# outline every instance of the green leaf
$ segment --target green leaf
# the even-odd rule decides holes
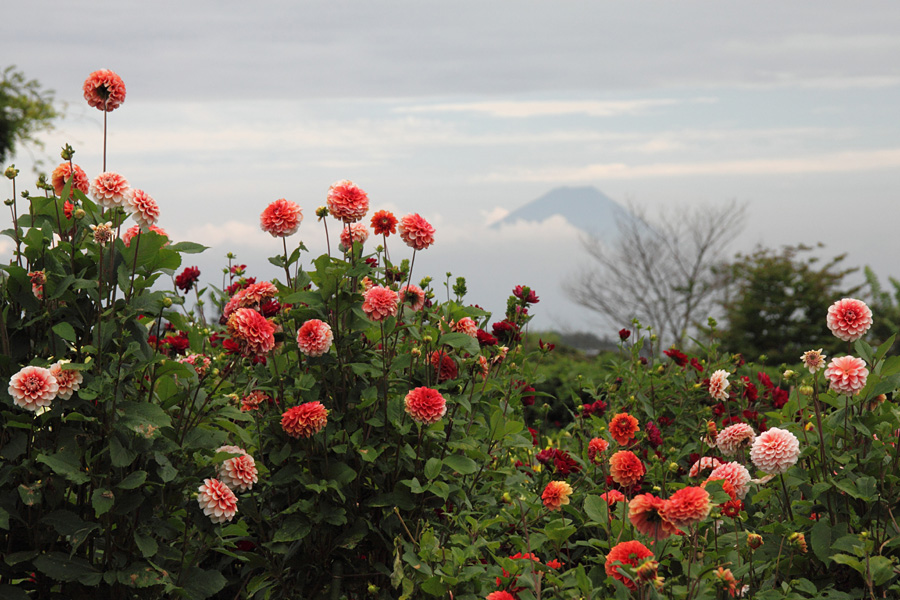
[[[885,584],[894,576],[894,564],[890,559],[884,556],[873,556],[869,558],[869,567],[874,584],[878,586]]]
[[[98,517],[106,513],[113,507],[115,499],[113,492],[107,489],[98,489],[93,492],[91,500],[96,516]]]
[[[184,581],[183,588],[188,591],[191,597],[200,600],[204,600],[214,595],[224,588],[227,582],[225,577],[219,572],[212,570],[208,571],[195,567],[189,567],[184,573]]]
[[[584,505],[584,511],[591,520],[598,523],[607,523],[608,519],[608,506],[607,502],[598,496],[594,495],[590,495],[585,498]]]
[[[813,551],[820,560],[827,565],[830,559],[829,549],[831,548],[832,539],[831,529],[826,520],[820,520],[812,528],[810,537],[810,541]]]
[[[441,335],[439,342],[455,349],[464,351],[474,356],[480,352],[480,347],[477,339],[470,336],[464,333],[456,332]]]
[[[56,324],[51,329],[64,340],[74,343],[76,342],[76,333],[72,325],[65,321],[63,321]]]
[[[293,515],[288,517],[273,537],[273,542],[292,542],[304,539],[308,535],[311,530],[311,525],[307,519],[298,515]]]
[[[137,488],[145,482],[148,474],[143,470],[139,470],[131,473],[116,486],[121,489],[128,490]]]
[[[865,578],[865,566],[857,559],[845,554],[840,553],[832,556],[831,558],[835,563],[842,564],[849,566],[858,572]]]
[[[186,242],[181,242],[170,245],[169,248],[180,253],[195,254],[205,251],[208,247],[198,243],[190,242],[184,241]]]
[[[136,459],[137,453],[128,448],[124,447],[118,436],[114,433],[109,440],[109,448],[111,464],[115,467],[127,467]]]
[[[144,426],[148,424],[158,427],[167,427],[171,425],[171,419],[167,413],[161,408],[155,404],[147,402],[121,402],[117,410],[120,416],[119,423],[128,429],[133,431],[135,427]]]
[[[436,478],[440,473],[443,464],[441,460],[435,457],[431,457],[433,458],[429,458],[425,465],[424,470],[424,475],[428,480],[432,480]]]
[[[134,535],[134,539],[137,546],[144,558],[151,558],[158,552],[158,545],[154,538],[150,535],[135,531]]]
[[[0,586],[0,596],[6,600],[29,600],[29,596],[24,590],[19,587],[14,587],[4,584]]]
[[[420,588],[425,592],[433,596],[443,596],[447,593],[448,586],[442,582],[440,576],[434,575],[421,584]]]
[[[576,532],[576,527],[570,525],[571,521],[567,519],[557,519],[547,524],[547,526],[541,531],[552,541],[558,544],[563,542]]]
[[[52,552],[38,557],[33,561],[34,566],[40,571],[51,578],[60,581],[78,581],[84,585],[93,586],[100,582],[102,574],[92,567],[87,560],[75,557],[70,558],[63,552]]]
[[[55,454],[51,455],[39,454],[36,461],[46,464],[56,473],[65,477],[74,483],[79,484],[83,484],[89,482],[89,477],[82,469],[79,458],[67,450],[63,450]]]
[[[443,463],[452,470],[463,475],[471,474],[476,472],[478,468],[475,461],[465,456],[459,455],[449,455],[443,459]]]

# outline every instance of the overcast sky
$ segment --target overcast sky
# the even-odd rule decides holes
[[[900,173],[900,5],[896,2],[739,3],[705,2],[397,2],[108,2],[74,3],[14,0],[5,2],[1,34],[4,64],[14,64],[67,102],[66,118],[45,138],[51,167],[57,162],[56,148],[69,141],[90,178],[100,173],[102,114],[84,103],[80,87],[90,71],[108,67],[123,77],[128,91],[124,105],[110,114],[109,166],[157,199],[163,213],[160,223],[175,239],[199,241],[213,247],[194,261],[213,282],[230,250],[257,275],[278,276],[264,258],[280,251],[280,243],[258,230],[258,215],[270,201],[283,197],[303,205],[306,217],[298,236],[316,253],[324,250],[323,229],[312,214],[333,181],[349,178],[369,192],[373,208],[419,213],[438,227],[435,246],[416,257],[416,275],[452,273],[469,278],[469,300],[498,311],[514,284],[530,284],[541,295],[536,326],[600,331],[590,315],[568,302],[560,286],[585,262],[574,227],[560,220],[492,230],[486,224],[560,185],[593,185],[622,203],[633,201],[653,212],[663,207],[739,200],[748,204],[748,223],[732,250],[750,250],[754,244],[826,243],[828,254],[849,253],[848,264],[873,266],[883,277],[899,275],[900,236],[896,233]],[[25,173],[33,154],[25,148],[14,160]]]

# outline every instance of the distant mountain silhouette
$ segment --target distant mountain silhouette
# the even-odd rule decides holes
[[[615,239],[618,234],[618,225],[620,221],[636,218],[627,210],[595,187],[560,187],[552,190],[533,201],[517,209],[492,225],[493,229],[520,221],[531,222],[541,222],[555,215],[559,215],[575,227],[594,237],[608,241]]]

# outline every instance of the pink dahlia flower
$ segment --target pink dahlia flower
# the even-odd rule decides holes
[[[434,238],[435,228],[428,223],[423,217],[416,213],[407,215],[402,218],[398,229],[401,239],[410,247],[417,250],[422,250],[426,249],[434,243]]]
[[[661,516],[675,526],[681,528],[690,526],[706,518],[711,508],[709,493],[701,487],[689,486],[679,490],[668,499],[661,510]]]
[[[404,401],[406,413],[415,421],[420,424],[427,425],[438,422],[446,413],[446,402],[442,395],[436,390],[423,386],[411,390],[406,396]]]
[[[717,400],[722,401],[726,400],[728,396],[727,390],[730,385],[728,378],[728,372],[724,370],[717,370],[710,376],[709,383],[709,392],[712,397]]]
[[[232,490],[246,491],[251,489],[258,480],[258,472],[253,458],[241,447],[227,445],[219,448],[216,452],[226,452],[240,455],[223,461],[218,467],[218,479]]]
[[[826,321],[828,327],[835,336],[844,341],[855,341],[863,336],[873,323],[872,312],[864,302],[856,299],[845,298],[836,302],[828,309]]]
[[[80,390],[80,385],[83,381],[83,376],[80,371],[64,369],[63,365],[71,361],[59,361],[50,366],[50,372],[56,380],[58,387],[57,396],[64,400],[68,400],[72,396],[74,392]]]
[[[707,469],[714,469],[723,464],[716,457],[702,457],[691,466],[689,473],[689,477],[698,477],[701,473],[703,471]]]
[[[125,194],[125,201],[132,211],[132,218],[145,230],[147,230],[158,221],[160,214],[159,208],[155,200],[148,194],[144,191],[139,189],[130,189]]]
[[[283,413],[281,425],[284,431],[289,435],[295,438],[303,437],[308,438],[322,430],[327,424],[328,411],[319,401],[312,401],[291,408]]]
[[[855,395],[865,387],[869,372],[861,358],[850,356],[843,356],[831,360],[825,371],[825,375],[830,382],[830,388],[840,394]]]
[[[241,349],[242,353],[247,356],[256,356],[264,354],[272,350],[275,344],[274,335],[275,328],[273,324],[255,310],[248,308],[238,308],[229,318],[227,324],[228,332]]]
[[[756,467],[769,474],[782,474],[797,462],[800,452],[798,439],[789,431],[777,428],[771,428],[759,435],[753,443],[750,454],[751,459]]]
[[[474,338],[477,336],[478,327],[475,321],[469,317],[463,317],[452,325],[452,331],[457,332],[464,333]]]
[[[743,499],[749,491],[749,484],[751,480],[751,476],[748,470],[741,464],[737,462],[728,462],[715,467],[708,477],[708,480],[715,480],[722,479],[726,480],[732,484],[738,497]]]
[[[130,247],[130,243],[134,237],[141,233],[141,225],[134,225],[122,234],[122,240],[126,247]],[[167,232],[161,228],[155,225],[151,225],[148,230],[164,237],[168,238]],[[164,245],[168,245],[167,241]]]
[[[261,229],[274,237],[286,237],[294,234],[298,230],[303,218],[302,211],[299,205],[295,203],[282,198],[270,203],[260,216],[260,221]]]
[[[629,511],[628,516],[637,531],[657,540],[661,540],[667,538],[678,531],[676,526],[662,516],[663,510],[666,505],[666,501],[648,493],[635,496],[628,505]]]
[[[398,309],[398,294],[392,290],[388,288],[380,286],[373,286],[365,292],[362,308],[369,319],[373,321],[381,321],[390,316],[396,316]]]
[[[595,437],[590,440],[588,447],[588,459],[594,464],[600,464],[599,456],[608,449],[609,442],[601,438],[597,438]]]
[[[573,493],[571,485],[564,481],[550,481],[545,488],[542,494],[542,500],[544,505],[551,511],[561,510],[562,506],[569,504],[570,500],[569,496]]]
[[[207,371],[211,363],[210,357],[200,354],[193,353],[186,356],[179,357],[175,360],[180,363],[192,366],[197,373],[199,377],[203,377]]]
[[[268,281],[262,281],[251,284],[234,296],[237,297],[240,293],[240,299],[239,306],[247,308],[261,305],[266,301],[277,296],[278,290],[276,286]]]
[[[424,291],[418,286],[413,284],[401,286],[399,293],[402,302],[410,307],[414,311],[418,311],[423,308],[426,300]]]
[[[33,366],[26,366],[12,376],[9,383],[8,392],[13,399],[15,404],[29,411],[35,411],[40,407],[49,406],[52,400],[57,396],[59,387],[56,379],[49,369]]]
[[[127,180],[121,175],[114,172],[104,172],[97,176],[90,186],[91,197],[101,206],[105,208],[110,209],[126,205],[126,196],[130,188]]]
[[[359,223],[352,223],[342,229],[340,235],[340,242],[347,250],[351,249],[354,242],[364,244],[369,236],[369,232],[365,224]]]
[[[73,169],[69,162],[63,162],[53,170],[51,177],[51,181],[56,195],[61,196],[65,185],[73,173]],[[72,198],[76,189],[87,195],[90,188],[90,183],[84,170],[76,164],[74,166],[74,177],[68,200]]]
[[[741,449],[751,446],[755,438],[755,433],[751,426],[745,423],[736,423],[720,431],[716,439],[716,444],[719,450],[726,456],[730,457],[736,455]]]
[[[124,101],[126,94],[126,89],[122,78],[111,70],[103,69],[91,73],[85,81],[83,87],[84,97],[90,106],[108,112],[118,108]]]
[[[237,498],[230,488],[217,479],[208,478],[198,489],[198,503],[204,514],[208,516],[212,522],[217,524],[232,520],[236,512],[236,506]]]
[[[359,221],[364,217],[369,207],[369,200],[366,192],[349,180],[341,180],[331,185],[328,192],[326,202],[329,213],[337,219],[346,223]]]
[[[312,319],[305,322],[298,331],[297,338],[298,347],[305,354],[311,357],[315,357],[320,356],[328,352],[333,342],[333,334],[330,325],[318,319]]]

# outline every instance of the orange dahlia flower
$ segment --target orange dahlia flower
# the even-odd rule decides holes
[[[303,437],[308,438],[322,430],[327,425],[327,419],[328,411],[319,401],[314,401],[299,405],[289,409],[283,413],[281,423],[283,430],[291,436],[295,438]]]
[[[620,413],[615,415],[609,424],[609,430],[611,435],[616,442],[623,446],[627,445],[634,439],[636,434],[639,430],[638,420],[627,413]]]
[[[657,540],[662,540],[677,532],[678,528],[662,516],[662,510],[665,505],[665,500],[648,493],[636,496],[629,502],[629,519],[638,531]]]
[[[605,568],[606,574],[620,581],[630,589],[634,591],[637,587],[634,581],[624,576],[619,570],[622,565],[627,565],[634,568],[645,559],[655,557],[651,551],[638,541],[626,541],[618,544],[611,549],[606,558]]]
[[[679,490],[666,501],[661,511],[661,516],[679,528],[690,526],[702,520],[708,516],[711,507],[709,493],[701,487],[688,486]]]
[[[572,487],[565,481],[551,481],[546,486],[542,494],[542,499],[545,506],[551,511],[560,510],[562,506],[569,504],[570,500],[569,497],[573,491]]]
[[[615,482],[624,487],[628,487],[632,486],[640,481],[646,472],[645,467],[637,456],[632,451],[618,451],[610,457],[610,474]]]

